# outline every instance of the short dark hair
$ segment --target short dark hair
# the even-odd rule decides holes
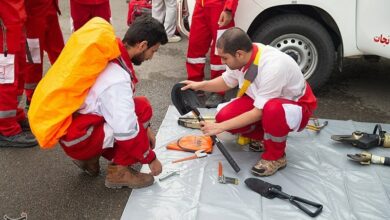
[[[144,41],[148,42],[147,46],[149,48],[159,43],[162,45],[166,44],[168,41],[167,35],[164,26],[157,20],[149,16],[141,16],[136,19],[129,27],[122,41],[124,43],[130,46],[134,46],[138,43]]]
[[[217,48],[222,49],[224,53],[226,53],[230,54],[234,56],[237,51],[238,50],[242,50],[246,52],[248,52],[252,50],[252,42],[248,35],[241,29],[236,27],[232,27],[225,31],[218,40],[217,43]]]

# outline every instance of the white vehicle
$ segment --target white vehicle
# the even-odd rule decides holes
[[[239,0],[238,7],[235,17],[236,26],[246,31],[253,41],[271,45],[290,55],[297,61],[305,77],[314,89],[317,89],[326,82],[336,65],[341,69],[343,57],[348,57],[366,55],[372,60],[376,60],[380,57],[390,58],[390,0]],[[190,15],[194,8],[195,0],[178,0],[179,15],[178,26],[184,35],[188,35],[186,22],[191,23]]]

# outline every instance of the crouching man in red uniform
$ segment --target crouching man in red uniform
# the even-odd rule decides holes
[[[239,86],[240,90],[237,97],[221,108],[216,116],[216,123],[206,122],[202,124],[202,130],[205,135],[215,135],[225,131],[264,142],[264,152],[258,162],[252,167],[251,172],[258,176],[267,176],[272,175],[278,170],[285,167],[287,163],[285,152],[288,133],[292,131],[300,131],[304,129],[317,105],[316,99],[309,85],[305,80],[297,63],[289,56],[270,46],[266,46],[258,43],[252,43],[248,35],[239,28],[231,28],[226,31],[217,42],[217,49],[223,63],[227,65],[227,70],[219,77],[209,81],[196,82],[192,81],[184,81],[187,85],[183,89],[190,89],[212,92],[224,91]]]
[[[152,115],[152,109],[148,100],[144,97],[134,97],[134,85],[137,81],[131,64],[140,65],[143,61],[151,59],[154,53],[158,50],[160,45],[167,43],[167,36],[163,25],[151,17],[144,17],[136,20],[129,28],[122,41],[117,40],[121,51],[121,56],[107,65],[91,88],[81,108],[74,114],[72,123],[68,129],[67,134],[61,138],[60,143],[66,154],[72,158],[75,164],[90,175],[95,176],[100,172],[99,159],[101,155],[111,161],[108,168],[105,184],[107,188],[120,188],[125,186],[131,188],[145,187],[153,184],[155,176],[161,173],[162,167],[153,150],[155,142],[155,137],[150,127],[150,122]],[[128,167],[137,162],[148,164],[151,170],[149,174],[139,172]]]

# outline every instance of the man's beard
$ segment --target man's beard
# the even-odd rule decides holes
[[[138,66],[142,64],[142,63],[145,59],[144,58],[144,52],[141,53],[141,54],[134,56],[131,60],[133,64]]]

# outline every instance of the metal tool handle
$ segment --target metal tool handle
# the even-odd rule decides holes
[[[323,207],[322,205],[308,200],[303,198],[289,195],[273,187],[268,190],[270,191],[277,194],[279,198],[284,199],[288,199],[290,203],[291,203],[295,206],[300,209],[307,214],[312,217],[315,217],[319,215],[322,211]],[[303,205],[304,204],[315,207],[317,209],[313,212],[311,211]]]
[[[212,135],[211,137],[213,141],[226,159],[234,170],[234,171],[238,173],[240,170],[240,168],[228,151],[227,151],[222,143],[216,136],[217,135]],[[200,113],[196,108],[191,112],[197,117],[199,121],[204,121],[204,120],[200,114]]]
[[[172,163],[176,163],[185,161],[195,159],[197,159],[197,157],[198,156],[195,155],[187,157],[172,161]]]
[[[172,171],[174,172],[171,172],[161,176],[159,179],[161,181],[162,181],[170,177],[178,174],[177,171]]]
[[[291,197],[289,200],[290,202],[291,203],[303,211],[307,214],[312,217],[316,217],[318,215],[322,212],[323,207],[322,205],[305,199],[300,197],[292,196]],[[317,209],[313,212],[311,211],[301,204],[298,202],[304,203],[311,206],[315,207]]]
[[[240,170],[240,168],[228,151],[225,148],[221,141],[220,141],[215,135],[211,136],[216,145],[223,155],[227,160],[236,173],[238,173]]]

